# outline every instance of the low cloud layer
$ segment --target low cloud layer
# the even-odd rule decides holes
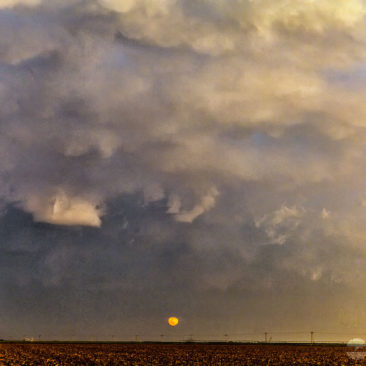
[[[42,200],[38,197],[31,197],[26,203],[26,209],[34,213],[34,217],[35,221],[47,222],[52,224],[65,225],[75,225],[100,226],[101,222],[99,217],[101,213],[97,208],[89,202],[81,200],[77,198],[76,199],[68,197],[62,192],[58,192],[53,199],[47,201],[47,196]]]
[[[89,250],[85,239],[85,249],[77,237],[77,231],[97,230],[109,258],[123,252],[124,267],[129,269],[140,249],[116,249],[115,245],[144,247],[148,241],[154,247],[151,263],[136,263],[141,270],[148,265],[151,277],[164,284],[156,291],[161,294],[173,284],[161,280],[166,276],[181,284],[183,294],[205,291],[234,292],[228,313],[240,302],[240,291],[252,294],[258,304],[277,289],[301,287],[299,297],[331,289],[328,301],[335,301],[346,294],[358,304],[356,287],[364,280],[365,194],[366,167],[364,158],[366,110],[364,106],[366,72],[365,17],[366,5],[363,0],[263,0],[155,0],[96,0],[84,1],[0,0],[0,198],[3,222],[12,208],[19,216],[30,214],[34,227],[16,238],[17,223],[5,230],[5,251],[31,251],[34,233],[42,225],[64,237],[64,243],[37,250],[38,257],[48,257],[43,264],[35,260],[35,280],[41,286],[69,286],[66,273],[78,277],[77,265],[71,265],[75,241],[89,253],[83,260],[91,264],[102,249]],[[106,276],[107,258],[95,274],[100,291],[141,287],[144,278],[139,271],[121,276],[118,267]],[[163,253],[176,262],[176,274],[159,256]],[[80,286],[86,286],[90,276],[80,274]],[[334,313],[330,318],[340,326],[340,321]],[[341,319],[347,324],[347,309]],[[281,307],[294,300],[284,299]],[[54,239],[40,238],[46,243]]]

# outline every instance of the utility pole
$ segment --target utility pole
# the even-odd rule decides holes
[[[314,332],[312,331],[310,332],[311,338],[311,344],[315,343],[314,342]]]
[[[267,332],[264,333],[265,337],[265,343],[269,342],[268,341],[268,336],[267,338],[268,334]]]

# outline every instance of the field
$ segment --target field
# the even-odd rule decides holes
[[[306,345],[275,345],[199,344],[91,344],[32,343],[0,343],[0,365],[53,365],[126,365],[130,366],[151,365],[160,365],[164,366],[175,365],[218,365],[222,366],[249,365],[257,366],[266,365],[348,365],[366,365],[366,359],[354,360],[361,353],[346,354],[353,351],[350,347]]]

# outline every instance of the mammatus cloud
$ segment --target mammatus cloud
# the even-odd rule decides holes
[[[160,1],[153,2],[144,0],[119,2],[110,0],[85,2],[75,0],[68,3],[54,2],[3,2],[1,33],[0,101],[2,106],[2,195],[5,200],[18,202],[38,220],[59,224],[100,225],[101,212],[95,209],[96,203],[84,197],[98,197],[98,204],[124,194],[144,191],[146,202],[177,197],[167,210],[178,222],[189,222],[215,207],[215,192],[229,189],[232,184],[245,184],[253,181],[269,183],[271,190],[286,189],[294,205],[300,190],[313,184],[337,184],[355,175],[362,146],[360,132],[365,113],[361,99],[362,91],[337,82],[337,72],[353,71],[365,56],[362,41],[365,7],[363,1],[295,1],[290,6],[284,1]],[[49,204],[38,204],[50,201],[50,193],[62,189],[69,203],[56,214]]]
[[[104,0],[0,1],[0,304],[1,324],[19,335],[44,327],[37,335],[63,328],[71,335],[81,331],[116,334],[122,330],[131,335],[157,332],[168,311],[181,312],[187,325],[182,335],[211,327],[212,334],[239,333],[251,329],[304,329],[311,326],[330,330],[366,326],[363,293],[366,274],[365,158],[366,2],[359,0],[199,0]]]
[[[364,156],[366,136],[365,127],[365,2],[360,0],[285,1],[281,0],[174,0],[155,1],[73,0],[67,1],[0,1],[0,195],[2,208],[10,204],[31,214],[34,221],[50,223],[54,230],[72,230],[61,226],[97,226],[101,243],[109,242],[111,252],[120,244],[125,251],[116,259],[116,276],[123,278],[110,282],[102,275],[97,278],[102,288],[134,288],[118,265],[128,256],[145,257],[137,250],[148,243],[164,252],[155,255],[154,260],[172,255],[168,248],[173,245],[180,257],[172,260],[177,268],[190,268],[200,287],[223,291],[230,289],[269,290],[293,278],[304,287],[333,285],[349,287],[364,278],[364,271],[356,259],[364,255],[365,219],[364,209],[366,169]],[[58,255],[50,255],[56,283],[61,283],[72,254],[65,254],[59,267],[53,264]],[[66,237],[66,253],[72,253],[71,244],[77,239]],[[181,271],[174,278],[192,282]],[[165,277],[156,273],[158,284]]]

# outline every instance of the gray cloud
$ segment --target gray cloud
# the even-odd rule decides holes
[[[241,306],[248,311],[256,310],[258,324],[285,321],[280,309],[305,304],[315,307],[326,328],[332,324],[339,329],[352,319],[352,299],[357,309],[357,286],[364,280],[365,232],[364,94],[365,24],[365,3],[360,0],[293,1],[290,7],[285,0],[125,1],[6,1],[0,1],[0,186],[3,265],[2,291],[10,298],[3,308],[10,312],[10,303],[42,298],[42,308],[59,301],[70,313],[81,317],[82,309],[94,316],[104,302],[97,299],[100,295],[124,308],[120,322],[151,312],[149,330],[164,312],[180,311],[189,319],[198,319],[201,313],[222,319],[224,312],[238,316]],[[337,311],[324,318],[324,304],[334,302],[340,308],[345,295],[351,299],[340,316]],[[294,311],[285,311],[295,327],[317,318],[303,305],[302,320],[296,320]],[[270,301],[274,303],[267,316],[261,304]],[[308,297],[325,299],[321,305],[305,301]],[[10,296],[8,284],[15,284],[17,290]],[[94,326],[102,328],[104,319],[98,317]],[[118,306],[107,305],[114,315]],[[213,298],[218,304],[208,310]],[[66,302],[76,302],[74,311]],[[150,308],[141,305],[147,298]]]

